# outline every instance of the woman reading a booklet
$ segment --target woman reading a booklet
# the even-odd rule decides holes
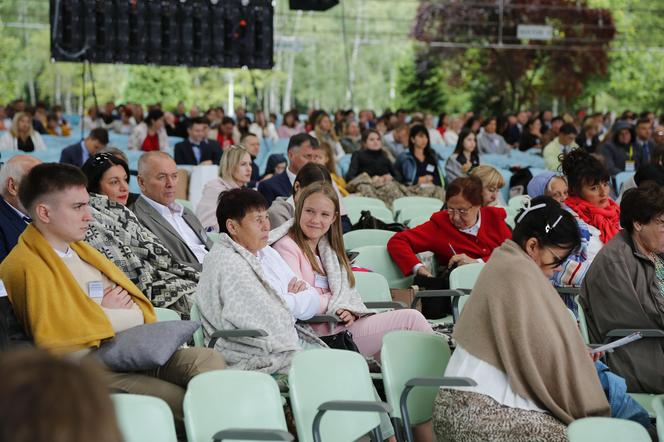
[[[479,276],[455,328],[457,347],[448,364],[445,376],[471,378],[478,384],[473,387],[441,389],[436,400],[434,412],[434,428],[439,441],[491,440],[496,441],[566,441],[566,425],[577,419],[590,416],[606,416],[640,418],[644,425],[649,425],[647,414],[626,395],[623,381],[610,373],[601,365],[595,365],[598,354],[592,355],[584,343],[573,317],[549,281],[550,277],[580,244],[580,235],[574,217],[550,197],[537,197],[517,217],[512,240],[507,240],[495,250]]]
[[[581,294],[581,303],[587,315],[589,333],[593,342],[602,342],[606,334],[613,329],[651,329],[664,330],[664,236],[664,189],[650,181],[626,192],[621,201],[621,225],[625,228],[605,245],[595,259],[586,277]],[[664,393],[664,339],[647,338],[630,344],[608,355],[608,366],[625,379],[630,392],[636,392],[660,394]]]

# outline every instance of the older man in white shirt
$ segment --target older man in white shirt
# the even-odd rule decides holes
[[[149,230],[156,235],[177,260],[199,270],[201,269],[203,260],[212,245],[203,227],[192,211],[175,201],[178,176],[176,162],[166,153],[157,151],[143,154],[139,160],[138,167],[138,181],[142,194],[131,208],[141,223]]]

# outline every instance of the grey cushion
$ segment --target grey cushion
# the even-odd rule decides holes
[[[134,327],[116,334],[115,338],[103,344],[94,354],[110,369],[114,371],[125,372],[149,370],[163,365],[167,362],[178,348],[189,340],[193,334],[202,324],[197,321],[177,321],[163,321]]]

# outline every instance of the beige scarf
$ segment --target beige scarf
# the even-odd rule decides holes
[[[533,401],[539,406],[549,411],[563,423],[568,424],[577,419],[590,416],[610,416],[610,409],[595,369],[581,336],[564,304],[550,283],[532,259],[514,241],[508,240],[493,252],[491,258],[482,271],[465,306],[453,335],[466,351],[506,373],[512,388],[520,395]]]

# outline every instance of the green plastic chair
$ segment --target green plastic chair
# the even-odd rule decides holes
[[[430,216],[416,216],[406,220],[406,223],[409,228],[413,228],[423,224],[429,221],[430,220]]]
[[[113,402],[118,423],[125,442],[178,442],[172,413],[166,402],[159,398],[145,395],[125,394],[112,394],[111,397]]]
[[[507,216],[505,221],[510,227],[514,228],[516,223],[516,217],[522,208],[524,202],[530,197],[527,195],[520,195],[510,198],[510,199],[506,208],[505,208]]]
[[[210,240],[215,243],[218,241],[220,234],[219,232],[208,232],[207,235]]]
[[[650,442],[651,439],[646,430],[639,424],[628,420],[603,417],[591,417],[576,420],[568,426],[567,431],[569,442]]]
[[[165,308],[156,307],[154,308],[157,318],[158,322],[168,321],[181,320],[179,313],[173,310]]]
[[[380,422],[379,413],[389,413],[391,409],[389,405],[375,400],[374,391],[366,362],[360,354],[350,351],[327,349],[313,349],[296,353],[293,358],[289,375],[290,399],[297,430],[298,440],[302,442],[337,441],[348,441],[355,440],[371,432],[380,441],[382,437],[379,427]]]
[[[450,289],[455,290],[462,290],[468,292],[472,289],[480,273],[484,266],[484,263],[479,263],[479,262],[456,267],[450,274]],[[456,322],[460,316],[462,310],[469,297],[470,296],[460,296],[454,299],[453,314]]]
[[[364,246],[371,245],[386,246],[388,241],[396,233],[391,231],[376,229],[361,229],[348,232],[343,235],[345,249],[349,250]]]
[[[387,250],[386,246],[361,246],[351,250],[360,253],[354,261],[355,266],[367,268],[384,276],[388,282],[389,288],[406,288],[412,285],[412,276],[404,277],[400,270],[393,261]]]
[[[358,196],[351,195],[342,199],[343,204],[348,210],[352,207],[372,208],[375,207],[387,207],[385,203],[381,200],[377,198]]]
[[[282,405],[282,400],[277,383],[271,375],[258,372],[234,370],[218,370],[197,375],[189,382],[183,403],[186,433],[189,442],[206,442],[227,439],[238,440],[293,440],[293,436],[288,433]],[[264,438],[259,439],[261,434]]]
[[[655,418],[656,414],[655,410],[653,406],[653,401],[657,396],[653,394],[645,393],[631,393],[627,393],[646,410],[649,414],[650,418]]]
[[[441,337],[434,334],[412,331],[395,331],[384,335],[381,352],[381,367],[387,400],[393,410],[392,416],[396,426],[404,431],[406,440],[413,441],[411,426],[427,422],[432,418],[434,401],[441,386],[473,386],[475,382],[467,378],[444,378],[443,375],[451,354],[449,347]]]
[[[367,308],[374,309],[400,309],[406,306],[402,303],[392,300],[389,285],[385,277],[378,273],[372,272],[353,272],[355,279],[355,287]]]
[[[579,295],[575,295],[574,299],[577,306],[579,330],[586,345],[590,344],[589,334],[588,330],[587,321],[585,316],[585,312],[579,300]],[[564,289],[558,289],[559,292]]]
[[[407,208],[414,207],[426,208],[433,211],[432,213],[440,210],[444,203],[443,201],[435,198],[416,196],[410,196],[406,197],[402,197],[394,200],[392,204],[394,215]],[[402,217],[398,217],[401,219],[406,219]]]
[[[191,201],[183,199],[176,199],[175,201],[179,204],[192,211],[194,210],[193,205],[191,202]]]
[[[656,424],[659,442],[664,442],[664,395],[660,395],[654,397],[651,403],[653,409],[656,415]]]
[[[352,224],[357,223],[361,216],[361,212],[364,210],[369,210],[372,216],[386,223],[394,223],[394,218],[392,212],[388,208],[376,206],[372,207],[360,206],[354,206],[350,207],[347,207],[348,216]]]
[[[205,347],[203,330],[201,325],[193,334],[194,345],[197,347]],[[200,311],[195,303],[191,306],[190,315],[190,319],[193,321],[197,321],[202,322],[202,317],[201,319]]]

